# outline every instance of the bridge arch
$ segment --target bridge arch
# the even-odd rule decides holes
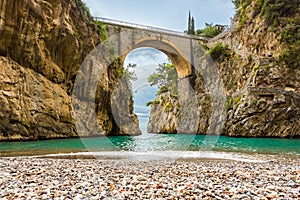
[[[199,76],[196,73],[200,73],[204,83],[209,93],[211,101],[211,115],[207,134],[221,134],[223,128],[226,115],[224,107],[226,102],[226,97],[224,93],[224,87],[223,82],[218,72],[218,68],[211,59],[206,57],[201,45],[204,43],[201,39],[179,34],[161,32],[149,29],[128,27],[121,25],[114,26],[106,24],[109,36],[107,40],[97,46],[86,58],[77,74],[73,92],[73,104],[76,127],[83,135],[87,133],[103,132],[103,128],[97,123],[97,113],[95,113],[96,104],[95,97],[97,90],[99,80],[103,80],[108,72],[108,68],[117,58],[121,58],[121,64],[124,64],[124,60],[129,52],[140,47],[150,47],[162,51],[170,58],[174,65],[180,78],[178,85],[180,86],[179,91],[179,100],[182,105],[189,105],[181,113],[181,119],[179,132],[186,133],[196,133],[199,123],[200,115],[197,96],[190,82],[191,75]],[[135,125],[134,121],[128,114],[125,119],[117,110],[112,112],[115,119],[124,119],[119,121],[119,126],[131,124]],[[117,108],[117,106],[112,106],[112,108]],[[190,113],[197,112],[194,114]]]
[[[143,38],[137,41],[136,40],[136,44],[127,49],[121,57],[121,60],[122,64],[123,64],[126,57],[130,52],[136,49],[146,47],[157,49],[167,55],[170,60],[171,60],[173,65],[174,65],[180,79],[188,76],[192,74],[191,64],[190,63],[187,59],[185,55],[172,43],[170,41],[156,40],[152,38]]]

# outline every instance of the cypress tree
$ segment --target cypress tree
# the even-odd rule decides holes
[[[189,11],[188,23],[188,27],[187,34],[191,34],[191,12]]]
[[[194,17],[191,16],[191,12],[189,11],[188,23],[188,27],[187,34],[195,35],[195,22]]]
[[[191,33],[189,34],[195,35],[195,22],[194,17],[192,17],[191,24]]]

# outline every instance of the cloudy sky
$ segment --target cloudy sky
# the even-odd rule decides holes
[[[93,16],[101,17],[147,25],[164,28],[177,31],[183,31],[187,29],[187,25],[188,11],[190,10],[196,21],[196,28],[201,28],[204,26],[205,22],[217,24],[230,24],[230,17],[232,17],[234,13],[234,7],[230,0],[125,0],[85,0],[89,7]]]
[[[141,129],[145,132],[147,128],[147,124],[149,117],[149,110],[151,108],[146,106],[146,103],[155,99],[155,95],[158,87],[151,87],[148,82],[148,76],[153,73],[154,73],[156,68],[157,68],[159,63],[168,63],[169,61],[168,57],[163,53],[155,49],[149,48],[140,48],[129,53],[125,60],[124,66],[126,67],[129,63],[138,64],[134,70],[134,71],[138,79],[132,83],[133,92],[135,104],[134,102],[134,109],[139,119]]]
[[[230,18],[233,17],[234,11],[234,7],[230,0],[153,0],[149,1],[143,0],[84,0],[87,4],[93,16],[106,18],[145,25],[183,32],[187,29],[187,24],[188,12],[190,10],[195,19],[195,25],[196,29],[203,28],[206,22],[208,23],[230,25]],[[129,63],[137,64],[135,71],[138,78],[133,84],[135,107],[135,112],[139,116],[141,130],[146,131],[147,124],[149,116],[149,107],[144,106],[147,102],[155,99],[155,95],[157,88],[149,86],[147,82],[148,76],[154,72],[159,63],[164,63],[168,62],[168,57],[160,51],[149,48],[143,48],[132,51],[126,58],[124,66],[126,67]]]

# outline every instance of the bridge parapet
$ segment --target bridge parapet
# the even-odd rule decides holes
[[[190,35],[177,31],[170,30],[156,27],[144,25],[137,24],[135,23],[127,22],[116,20],[106,18],[98,17],[94,17],[94,20],[99,21],[105,24],[127,27],[145,30],[155,32],[162,33],[166,34],[173,35],[190,39],[199,40],[207,43],[210,38],[205,37],[201,37],[193,35]]]

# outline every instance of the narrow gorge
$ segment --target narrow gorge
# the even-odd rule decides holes
[[[87,7],[81,0],[21,0],[15,1],[1,0],[0,8],[0,141],[33,140],[111,135],[137,135],[141,134],[137,117],[133,110],[133,101],[129,85],[121,79],[124,73],[123,63],[124,55],[118,56],[111,52],[119,51],[104,41],[123,28],[105,26],[91,16]],[[187,61],[173,55],[171,46],[166,43],[164,47],[177,63],[182,75],[178,81],[178,90],[182,93],[180,98],[167,92],[159,94],[152,104],[147,132],[156,133],[218,134],[230,136],[247,137],[277,137],[298,138],[300,134],[300,73],[299,62],[300,46],[299,42],[300,12],[299,3],[282,0],[277,2],[258,0],[240,0],[236,10],[237,14],[233,19],[229,29],[204,44],[202,49],[191,49],[199,53],[192,64],[197,63],[198,68],[190,70],[186,68]],[[163,41],[163,35],[153,34],[148,37]],[[131,34],[123,41],[130,43],[135,36]],[[186,88],[193,94],[193,98],[185,94]],[[140,47],[150,42],[141,40]],[[158,50],[161,43],[154,43]],[[183,46],[184,42],[178,42]]]

